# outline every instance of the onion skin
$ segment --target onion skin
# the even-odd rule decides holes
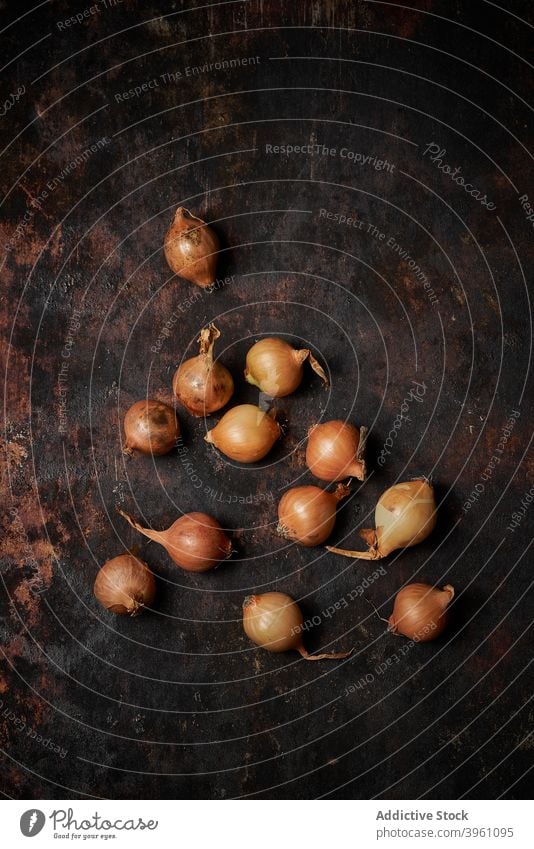
[[[331,534],[335,524],[337,506],[338,502],[349,494],[349,487],[339,483],[334,492],[329,492],[315,486],[306,486],[290,488],[282,497],[278,506],[278,514],[279,522],[277,528],[278,534],[308,548],[324,542]]]
[[[161,401],[150,399],[146,399],[134,403],[127,412],[124,419],[124,430],[126,441],[123,447],[123,452],[128,455],[132,455],[133,451],[137,450],[141,453],[151,455],[164,455],[176,447],[180,434],[180,426],[174,409]]]
[[[327,547],[331,552],[356,559],[376,560],[385,557],[395,550],[414,546],[428,537],[435,527],[437,520],[437,509],[433,487],[426,478],[418,478],[411,481],[396,484],[384,492],[375,507],[375,519],[376,529],[362,529],[359,534],[369,544],[369,551],[363,552],[331,547]]]
[[[201,219],[196,217],[183,207],[179,207],[176,212],[172,223],[166,234],[164,242],[164,251],[167,262],[174,273],[204,289],[215,282],[217,258],[220,244],[217,234]]]
[[[232,552],[232,544],[219,523],[209,515],[199,512],[193,512],[185,514],[175,521],[167,530],[159,531],[143,527],[125,512],[119,509],[119,514],[123,516],[132,527],[150,539],[155,541],[162,545],[175,564],[186,571],[197,572],[203,572],[211,570],[222,561],[230,557]]]
[[[308,442],[306,452],[306,464],[314,476],[322,480],[330,482],[336,482],[348,477],[352,477],[362,481],[366,478],[366,466],[364,457],[367,428],[363,427],[359,428],[341,420],[333,420],[320,424],[315,425],[308,431]]]
[[[280,425],[276,421],[271,413],[267,413],[255,405],[243,404],[232,408],[222,417],[215,427],[206,434],[205,441],[213,445],[229,458],[242,463],[251,463],[259,461],[266,456],[282,433]]]
[[[271,397],[284,397],[294,392],[301,383],[303,376],[303,365],[306,359],[327,386],[328,380],[324,371],[308,349],[297,350],[284,340],[276,337],[267,337],[254,344],[247,354],[246,360],[245,379],[251,384],[256,386],[263,392]]]
[[[297,603],[288,595],[278,592],[271,592],[260,595],[247,596],[243,603],[243,627],[246,634],[252,642],[270,652],[277,653],[293,650],[298,651],[305,660],[314,661],[325,659],[342,659],[351,655],[352,651],[340,653],[324,653],[317,655],[309,655],[303,645],[302,638],[303,615]]]
[[[99,571],[96,577],[94,585],[94,595],[103,607],[114,614],[136,616],[142,612],[145,606],[152,605],[156,592],[156,585],[154,576],[146,564],[138,558],[128,553],[124,553],[106,562]]]
[[[447,626],[449,619],[448,607],[454,597],[455,591],[451,585],[445,585],[442,590],[424,583],[414,583],[404,587],[397,593],[394,603],[393,611],[388,621],[388,629],[395,634],[404,636],[415,642],[426,642],[434,640],[441,635]]]
[[[198,417],[207,415],[217,411],[227,404],[232,396],[234,389],[233,379],[227,368],[219,362],[213,360],[213,347],[216,340],[220,337],[220,333],[213,323],[203,329],[200,335],[200,353],[196,356],[188,359],[182,363],[176,371],[173,380],[173,392],[180,403],[193,415]]]

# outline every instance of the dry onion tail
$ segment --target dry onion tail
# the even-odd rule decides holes
[[[150,529],[144,527],[139,523],[135,520],[128,514],[120,508],[117,508],[117,512],[135,529],[150,539],[158,541],[161,535],[161,532]]]
[[[297,649],[303,658],[308,661],[317,661],[327,659],[333,660],[344,659],[352,655],[354,650],[352,647],[348,652],[328,653],[322,653],[317,655],[313,655],[309,654],[305,648],[302,646]]]
[[[329,552],[354,559],[375,560],[382,559],[385,555],[379,551],[377,534],[374,529],[363,529],[359,532],[361,536],[369,546],[369,551],[350,550],[329,546],[326,547]]]
[[[350,487],[352,480],[350,479],[345,483],[338,483],[335,490],[332,494],[335,497],[336,501],[340,501],[347,497],[350,493]]]
[[[213,348],[216,340],[222,335],[214,323],[210,323],[207,327],[203,328],[200,333],[199,340],[200,349],[199,353],[206,356],[210,362],[213,360]]]
[[[321,379],[325,385],[326,388],[329,384],[329,380],[324,370],[318,361],[310,351],[306,349],[303,350],[307,350],[307,355],[309,363],[312,369]]]
[[[357,452],[355,460],[356,464],[360,466],[360,475],[356,475],[358,480],[363,481],[366,479],[367,473],[366,463],[365,459],[366,445],[368,433],[368,428],[364,426],[359,427],[360,433],[360,438]]]

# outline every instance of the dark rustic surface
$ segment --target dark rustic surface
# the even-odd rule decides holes
[[[2,307],[7,344],[2,639],[0,691],[1,791],[10,797],[92,797],[427,798],[525,797],[533,748],[528,741],[531,646],[527,601],[532,565],[527,494],[532,483],[531,426],[527,378],[532,336],[529,298],[533,229],[519,198],[533,199],[531,141],[529,4],[414,0],[415,9],[380,2],[327,2],[114,3],[110,0],[68,27],[63,22],[92,4],[51,2],[23,15],[17,3],[3,3],[2,99],[20,93],[2,118]],[[311,481],[303,463],[306,428],[321,416],[369,424],[371,479],[343,505],[333,539],[354,545],[383,488],[418,473],[433,476],[440,503],[439,527],[426,544],[388,559],[365,593],[388,616],[395,591],[410,579],[455,584],[452,628],[435,644],[411,647],[389,635],[360,595],[374,566],[285,545],[275,536],[276,502],[290,481]],[[310,371],[297,394],[276,404],[289,421],[287,436],[263,464],[240,470],[212,452],[201,437],[210,423],[181,414],[186,452],[152,460],[121,455],[120,419],[131,402],[147,395],[167,399],[174,369],[207,321],[215,319],[223,334],[217,350],[238,381],[237,399],[255,401],[257,392],[240,379],[247,347],[261,334],[284,334],[307,343],[328,366],[333,386],[326,392]],[[342,663],[307,664],[295,654],[273,655],[254,649],[241,632],[240,607],[247,592],[288,591],[319,624],[306,636],[310,649],[355,647],[354,657]],[[162,549],[135,534],[114,511],[118,505],[162,529],[183,511],[207,510],[234,532],[237,555],[214,573],[194,577],[175,569]],[[218,290],[209,295],[170,275],[160,248],[175,206],[183,204],[214,224],[224,243]],[[91,597],[97,566],[134,544],[159,577],[156,609],[134,620],[112,618]],[[488,198],[486,204],[467,194],[424,151],[431,142],[446,150],[441,158]],[[414,380],[423,385],[421,401],[412,400],[382,467],[377,459]],[[268,145],[320,144],[336,154],[268,154]],[[185,69],[232,59],[240,62],[187,75]],[[362,221],[358,227],[327,219],[321,209]],[[388,163],[349,160],[341,148]],[[145,91],[127,100],[118,96],[145,83]],[[412,258],[430,283],[433,299],[413,265]]]

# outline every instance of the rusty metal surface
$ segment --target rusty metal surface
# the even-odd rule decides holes
[[[532,758],[529,730],[529,612],[532,461],[528,374],[532,321],[526,285],[532,274],[530,97],[528,5],[416,0],[414,9],[373,2],[322,2],[132,3],[97,5],[47,3],[22,17],[17,3],[4,4],[2,97],[12,104],[2,109],[2,311],[6,373],[0,701],[1,791],[10,797],[408,798],[525,797]],[[147,395],[169,400],[173,370],[210,319],[223,331],[217,350],[237,381],[236,401],[254,401],[258,393],[240,379],[247,348],[262,334],[288,334],[329,365],[330,391],[309,371],[299,391],[276,405],[288,420],[287,435],[262,465],[240,469],[212,451],[202,438],[209,423],[180,413],[185,449],[154,460],[121,454],[120,421],[129,404]],[[291,481],[313,482],[304,467],[305,431],[322,416],[368,424],[371,476],[342,506],[332,540],[352,547],[384,488],[408,476],[432,475],[440,503],[438,529],[425,543],[376,565],[285,545],[274,533],[277,499]],[[305,634],[309,650],[355,648],[353,657],[341,663],[305,663],[296,654],[272,655],[253,648],[242,633],[239,608],[246,593],[276,589],[292,594],[315,625]],[[162,549],[138,536],[114,511],[119,505],[159,530],[184,511],[205,510],[233,531],[237,554],[215,572],[196,576],[177,571]],[[457,593],[450,630],[436,643],[416,647],[387,634],[362,593],[389,615],[397,588],[411,580],[454,584]],[[223,243],[217,290],[208,294],[171,275],[162,254],[163,235],[178,204],[212,222]],[[105,614],[91,594],[98,565],[134,544],[159,577],[156,610],[129,621]],[[276,153],[276,145],[319,145],[310,152]]]

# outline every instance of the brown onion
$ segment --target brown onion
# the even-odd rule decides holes
[[[180,426],[175,411],[168,405],[158,400],[146,399],[134,403],[127,412],[124,419],[124,429],[126,440],[122,451],[130,456],[135,449],[144,454],[163,455],[176,447],[180,432]]]
[[[393,611],[388,621],[389,625],[389,630],[398,635],[402,635],[416,642],[426,642],[436,639],[446,628],[449,618],[448,607],[455,594],[454,588],[450,585],[445,585],[441,590],[436,587],[423,583],[413,583],[404,587],[397,593],[394,603]]]
[[[183,207],[179,207],[164,240],[164,251],[166,259],[173,272],[203,288],[214,284],[217,260],[217,254],[220,248],[220,243],[217,234],[201,219],[196,217]]]
[[[115,614],[135,616],[142,612],[143,608],[152,604],[155,598],[156,586],[154,575],[143,561],[129,553],[124,553],[106,562],[98,572],[94,585],[94,595],[104,608]]]
[[[332,420],[312,427],[308,432],[308,441],[306,453],[306,463],[311,472],[320,479],[331,482],[335,482],[347,477],[354,477],[362,482],[366,476],[366,466],[364,457],[367,428],[363,427],[359,428],[341,420]]]
[[[301,383],[303,376],[303,364],[307,359],[314,371],[320,376],[324,383],[328,385],[328,380],[324,371],[316,359],[308,349],[297,350],[280,338],[270,337],[265,338],[254,344],[247,354],[246,361],[245,378],[251,384],[256,386],[263,392],[272,397],[284,397],[295,391]]]
[[[267,413],[255,405],[243,404],[232,408],[222,417],[215,427],[206,434],[205,441],[214,445],[229,458],[242,463],[250,463],[255,462],[265,457],[281,434],[281,428],[274,418],[275,413],[271,411]]]
[[[339,653],[324,653],[317,655],[309,655],[304,647],[302,635],[304,620],[302,613],[297,603],[288,595],[278,592],[269,592],[264,594],[248,596],[243,603],[243,627],[246,634],[255,644],[271,652],[277,653],[292,650],[298,651],[304,659],[311,661],[326,659],[342,659],[351,655],[352,651]]]
[[[305,486],[290,488],[282,497],[278,506],[278,513],[279,521],[276,531],[282,536],[308,547],[318,545],[324,542],[331,533],[334,527],[338,502],[349,494],[349,487],[340,483],[332,493],[315,486]]]
[[[348,550],[331,547],[327,547],[329,551],[351,558],[375,560],[383,558],[396,549],[411,547],[426,539],[435,527],[437,519],[437,510],[433,487],[426,478],[418,478],[411,481],[396,484],[383,493],[375,507],[375,521],[376,529],[362,529],[360,534],[370,547],[366,552]]]
[[[188,359],[181,364],[175,373],[173,380],[173,391],[178,399],[193,416],[202,416],[215,412],[225,406],[232,396],[234,389],[233,379],[227,368],[219,362],[213,360],[213,349],[215,341],[220,337],[220,332],[213,323],[209,327],[203,328],[200,334],[200,353],[196,356]]]
[[[143,527],[125,512],[120,509],[118,511],[129,523],[132,527],[150,539],[155,541],[163,546],[175,564],[187,571],[198,572],[208,571],[224,560],[230,557],[232,552],[232,544],[220,525],[215,519],[204,513],[196,512],[185,514],[175,521],[167,530],[159,531]]]

